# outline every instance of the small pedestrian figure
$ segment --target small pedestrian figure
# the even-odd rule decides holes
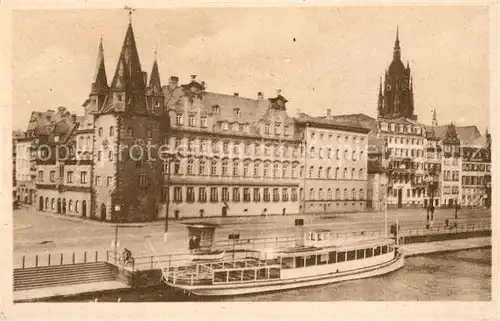
[[[283,208],[282,211],[282,215],[285,216],[286,214],[286,208]]]
[[[191,253],[193,251],[195,246],[194,243],[194,236],[191,236],[189,239],[189,249]]]

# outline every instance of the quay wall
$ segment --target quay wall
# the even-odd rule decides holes
[[[482,231],[472,231],[456,233],[436,234],[425,235],[405,236],[401,236],[401,243],[404,244],[420,243],[440,241],[451,240],[472,238],[479,237],[486,237],[491,236],[491,230],[484,230]]]

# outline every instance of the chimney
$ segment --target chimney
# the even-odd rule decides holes
[[[195,75],[191,75],[191,80],[194,81],[195,81],[197,76]]]
[[[201,81],[201,83],[200,83],[203,88],[206,88],[206,82],[205,81]]]
[[[304,245],[304,220],[302,219],[295,219],[295,243],[296,247],[303,247]]]
[[[239,95],[239,93],[234,93],[234,96],[238,97]]]
[[[171,76],[170,78],[169,85],[170,89],[172,90],[178,87],[178,84],[179,78],[175,76]]]
[[[59,106],[58,108],[58,112],[62,114],[63,114],[66,109],[67,108],[63,106]]]
[[[327,117],[330,117],[331,115],[331,109],[327,109]]]
[[[259,100],[265,99],[264,98],[264,96],[262,92],[258,92],[257,95]]]

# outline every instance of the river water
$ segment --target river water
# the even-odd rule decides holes
[[[403,268],[387,275],[320,286],[272,293],[229,298],[212,298],[211,301],[339,301],[344,300],[367,301],[390,301],[407,300],[411,301],[446,300],[485,301],[491,300],[491,286],[492,266],[491,249],[476,250],[420,256],[407,258]],[[152,301],[177,301],[196,300],[192,297],[188,298],[161,288],[155,288],[135,292],[107,293],[100,296],[98,301],[107,302],[116,302],[119,296],[122,302]],[[81,297],[66,298],[64,301],[90,301],[93,297]]]

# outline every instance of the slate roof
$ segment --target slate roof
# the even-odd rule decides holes
[[[459,139],[460,139],[461,143],[466,145],[474,143],[481,135],[479,131],[476,126],[455,126],[455,129]],[[434,127],[430,126],[426,126],[426,128],[432,128],[435,134],[438,139],[443,139],[446,134],[448,125],[438,126]]]
[[[345,130],[362,133],[369,133],[370,129],[361,125],[361,124],[349,121],[338,120],[333,117],[316,117],[308,115],[302,112],[299,117],[294,118],[297,123],[302,124],[309,123],[313,125],[322,125],[330,127],[336,129],[341,130]]]

